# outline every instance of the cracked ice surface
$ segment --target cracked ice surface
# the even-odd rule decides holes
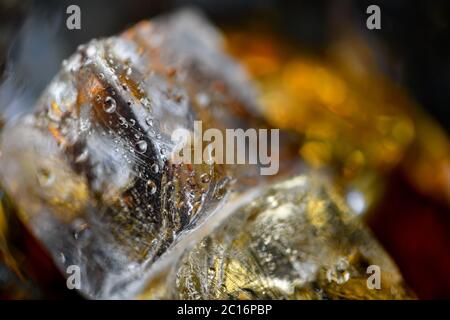
[[[229,189],[229,173],[227,167],[216,165],[175,165],[170,162],[170,155],[175,146],[169,135],[177,128],[192,129],[194,119],[204,119],[207,125],[221,128],[233,126],[243,127],[247,121],[241,112],[254,108],[253,91],[239,65],[223,53],[221,35],[195,12],[186,11],[138,24],[117,37],[93,41],[80,47],[75,54],[63,62],[62,68],[40,98],[34,112],[6,125],[1,138],[2,159],[0,169],[2,183],[19,205],[26,225],[45,245],[64,275],[68,266],[77,264],[81,269],[81,292],[89,298],[129,298],[135,296],[152,264],[186,234],[200,225],[221,205]]]

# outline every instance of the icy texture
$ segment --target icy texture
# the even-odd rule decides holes
[[[230,180],[235,179],[241,190],[258,183],[251,173],[259,170],[248,166],[172,164],[169,158],[175,147],[169,136],[177,128],[193,129],[194,119],[202,120],[204,128],[244,128],[265,126],[258,116],[253,96],[253,91],[240,67],[222,52],[221,36],[206,21],[190,11],[138,24],[117,37],[93,41],[83,46],[63,64],[62,69],[43,94],[34,113],[5,125],[0,142],[0,176],[2,185],[16,203],[24,223],[46,247],[65,276],[68,265],[78,265],[81,269],[81,292],[89,298],[131,298],[139,294],[148,298],[394,298],[407,297],[396,268],[366,230],[350,218],[340,199],[324,186],[307,177],[298,177],[274,186],[252,198],[240,197],[247,203],[237,210],[220,210],[230,191]],[[370,264],[380,265],[383,274],[382,291],[367,289],[365,268]],[[224,217],[231,213],[231,217],[212,234],[201,240]]]
[[[144,298],[207,299],[403,299],[413,297],[406,289],[401,276],[394,264],[365,227],[355,220],[344,204],[341,198],[319,179],[309,176],[299,176],[267,188],[258,195],[250,199],[209,236],[206,237],[191,250],[187,251],[172,270],[149,284]],[[366,282],[371,274],[366,272],[369,265],[378,265],[381,271],[381,289],[369,289]]]
[[[94,41],[80,47],[74,55],[63,63],[62,69],[43,94],[34,113],[6,126],[1,137],[2,158],[0,168],[2,183],[19,205],[24,222],[46,246],[65,275],[68,265],[78,265],[81,269],[81,292],[91,298],[110,298],[133,297],[139,290],[143,276],[154,262],[185,234],[196,228],[220,205],[227,193],[230,178],[223,165],[176,165],[169,162],[174,146],[169,136],[177,128],[192,129],[194,119],[203,119],[205,126],[224,127],[247,127],[248,111],[253,108],[252,91],[238,65],[222,53],[220,34],[199,16],[189,11],[139,24],[118,37]]]

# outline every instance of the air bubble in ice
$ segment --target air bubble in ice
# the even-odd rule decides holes
[[[104,108],[105,112],[109,113],[113,113],[116,109],[116,102],[112,97],[108,96],[107,98],[106,96]]]
[[[145,153],[147,149],[147,142],[143,140],[141,140],[136,143],[136,147],[137,151],[141,153]]]
[[[207,173],[203,173],[200,177],[200,179],[202,183],[206,183],[210,182],[210,175]]]
[[[151,166],[151,171],[156,174],[157,173],[159,172],[159,168],[158,163],[157,165],[156,163]]]
[[[157,187],[154,181],[150,180],[147,181],[147,186],[150,194],[152,194],[156,193],[157,189]]]

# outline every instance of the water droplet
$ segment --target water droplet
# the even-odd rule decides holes
[[[346,282],[350,279],[350,274],[348,270],[349,266],[349,264],[348,260],[344,257],[338,260],[335,265],[328,269],[326,275],[329,282],[335,282],[338,284],[342,284]]]
[[[105,112],[109,113],[113,113],[116,109],[116,102],[112,97],[108,96],[107,98],[106,96],[104,108]]]
[[[147,142],[143,140],[141,140],[137,142],[135,146],[136,146],[136,150],[141,153],[145,153],[147,150]]]
[[[157,189],[157,187],[155,183],[151,180],[148,180],[147,183],[148,190],[151,195],[156,193]]]
[[[151,166],[151,171],[156,174],[157,173],[159,172],[159,168],[158,163],[157,165],[156,163]]]
[[[128,128],[128,126],[127,122],[125,118],[121,116],[119,119],[119,123],[120,125],[126,127],[124,128]]]
[[[209,174],[207,173],[203,173],[200,177],[201,182],[204,183],[208,183],[210,182],[210,178],[211,178]]]
[[[153,120],[149,117],[148,116],[145,120],[146,124],[151,127],[153,126]]]

